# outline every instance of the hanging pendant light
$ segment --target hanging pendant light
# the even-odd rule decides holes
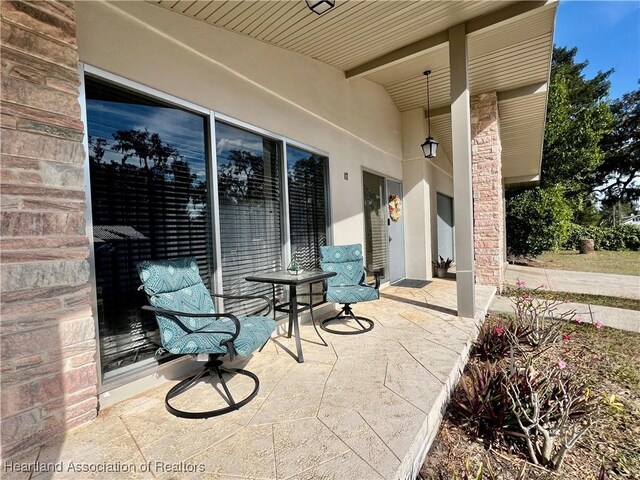
[[[423,73],[427,78],[426,96],[427,102],[427,115],[428,135],[425,141],[421,146],[425,158],[432,158],[436,157],[438,142],[431,136],[430,129],[430,109],[429,86],[429,76],[432,71],[428,70]]]
[[[336,1],[324,0],[305,0],[308,8],[318,15],[322,15],[334,7]]]

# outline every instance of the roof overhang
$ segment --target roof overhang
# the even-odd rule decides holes
[[[424,70],[431,70],[430,82],[432,126],[446,153],[451,152],[450,95],[448,29],[464,23],[467,36],[469,86],[471,95],[492,91],[498,92],[504,176],[506,183],[512,179],[535,178],[540,172],[555,17],[557,1],[453,2],[338,0],[335,7],[321,17],[313,14],[302,0],[268,2],[251,0],[241,1],[160,1],[154,3],[171,10],[267,43],[311,57],[344,71],[347,79],[362,78],[383,85],[400,111],[426,107]]]

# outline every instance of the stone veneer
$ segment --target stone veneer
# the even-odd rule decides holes
[[[473,201],[474,207],[474,233],[476,282],[485,285],[493,285],[502,290],[504,266],[504,203],[503,196],[501,146],[497,93],[493,91],[471,97],[472,174]]]
[[[83,183],[83,126],[78,98],[79,79],[74,4],[68,1],[28,2],[2,1],[1,122],[2,132],[1,155],[1,297],[0,343],[1,375],[1,430],[3,459],[38,445],[74,426],[94,418],[97,413],[97,386],[95,329],[91,311],[87,238],[85,232],[85,197]]]

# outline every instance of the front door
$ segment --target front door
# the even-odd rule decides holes
[[[388,216],[387,211],[387,200],[385,184],[385,178],[365,171],[363,174],[363,204],[365,231],[365,266],[371,271],[380,273],[381,278],[385,279],[389,279],[388,266],[388,246],[387,220]]]
[[[438,255],[445,259],[449,258],[454,259],[454,250],[455,232],[453,210],[453,199],[445,195],[438,193],[437,196],[437,237]]]
[[[404,224],[403,226],[404,213],[402,207],[402,187],[401,183],[387,179],[387,185],[388,217],[387,222],[388,226],[389,246],[389,279],[391,283],[401,280],[405,278],[404,238]]]

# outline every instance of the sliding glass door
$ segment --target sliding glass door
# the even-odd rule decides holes
[[[160,347],[158,328],[154,316],[140,311],[146,300],[140,291],[136,265],[143,260],[193,255],[197,260],[205,283],[211,288],[213,265],[207,148],[207,119],[202,116],[87,76],[85,81],[95,272],[102,374],[106,380],[114,372],[153,358]],[[162,354],[155,359],[162,360]]]
[[[281,196],[282,190],[281,165],[282,159],[281,144],[276,141],[222,122],[216,122],[216,144],[220,231],[220,243],[222,263],[222,278],[225,293],[237,295],[246,294],[271,294],[271,286],[246,282],[244,277],[259,272],[283,269],[282,200]],[[237,313],[250,312],[254,305],[245,301],[225,301],[225,309]]]
[[[320,268],[320,247],[327,245],[328,220],[327,215],[327,196],[326,181],[328,165],[327,157],[309,152],[294,146],[287,146],[288,192],[291,251],[302,268],[306,270]]]
[[[328,195],[328,158],[289,143],[282,137],[267,135],[218,117],[210,111],[144,87],[133,91],[132,82],[115,83],[114,76],[101,77],[86,75],[84,85],[87,124],[91,212],[89,222],[93,235],[93,263],[102,382],[125,382],[132,374],[174,358],[162,350],[155,317],[140,310],[148,301],[140,290],[136,266],[140,261],[192,256],[196,258],[205,284],[211,291],[229,294],[271,294],[271,286],[244,281],[246,276],[259,272],[279,270],[286,267],[288,246],[305,269],[319,268],[319,247],[326,245],[329,230]],[[242,315],[255,311],[260,302],[227,301],[223,304],[226,311]],[[281,298],[283,289],[277,289],[276,295]]]

